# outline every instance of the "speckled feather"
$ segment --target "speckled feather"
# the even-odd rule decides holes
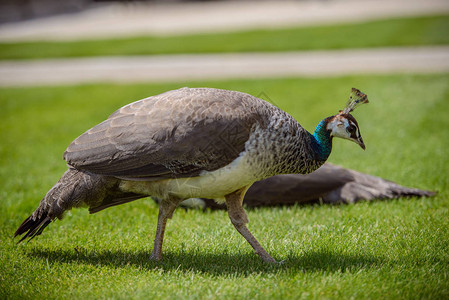
[[[90,172],[132,180],[155,180],[198,176],[203,171],[212,171],[224,167],[237,158],[243,151],[249,151],[259,170],[267,173],[309,172],[314,169],[307,133],[291,116],[265,101],[241,92],[203,88],[192,89],[184,88],[141,100],[125,106],[114,113],[105,121],[89,130],[71,143],[64,154],[64,159],[73,167]],[[284,157],[287,153],[292,157]]]

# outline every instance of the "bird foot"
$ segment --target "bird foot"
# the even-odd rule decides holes
[[[286,261],[287,260],[284,260],[276,262],[277,265],[280,266],[284,265]]]

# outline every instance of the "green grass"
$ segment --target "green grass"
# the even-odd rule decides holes
[[[0,216],[0,298],[22,299],[33,298],[156,298],[229,299],[237,298],[260,299],[340,298],[371,299],[443,299],[449,297],[449,200],[447,171],[449,167],[449,75],[390,75],[311,79],[300,78],[190,83],[122,85],[89,85],[65,87],[15,88],[0,89]],[[208,212],[177,210],[167,227],[163,261],[156,263],[149,261],[157,215],[157,207],[149,198],[109,209],[91,216],[85,210],[74,210],[62,221],[54,222],[41,236],[26,244],[16,245],[11,236],[18,226],[38,205],[39,200],[56,181],[66,168],[61,156],[68,143],[84,131],[104,119],[117,108],[134,100],[188,84],[192,86],[211,86],[244,91],[267,98],[297,118],[308,130],[312,130],[319,120],[338,111],[345,103],[351,87],[356,87],[369,94],[370,104],[360,107],[354,114],[358,120],[367,148],[364,152],[355,144],[341,140],[335,142],[331,162],[396,181],[404,185],[440,191],[437,197],[426,199],[404,199],[336,206],[314,206],[249,210],[250,230],[276,259],[286,261],[281,267],[263,264],[243,238],[236,232],[223,211]]]
[[[30,59],[56,57],[78,57],[112,55],[141,55],[195,53],[219,53],[223,52],[282,51],[333,49],[429,45],[449,44],[449,16],[426,17],[384,20],[355,24],[340,25],[285,29],[259,30],[242,32],[203,34],[163,37],[138,37],[109,40],[79,41],[73,42],[38,42],[0,43],[0,59]]]

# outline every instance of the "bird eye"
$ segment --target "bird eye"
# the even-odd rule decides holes
[[[349,126],[347,129],[348,132],[350,133],[354,133],[356,129],[355,128],[354,126]]]

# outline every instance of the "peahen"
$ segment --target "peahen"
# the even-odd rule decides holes
[[[278,174],[309,173],[319,168],[331,153],[333,136],[350,140],[365,148],[357,122],[350,113],[357,105],[368,102],[367,96],[354,88],[344,110],[321,121],[313,134],[309,133],[290,115],[265,101],[241,92],[206,88],[182,88],[138,101],[125,106],[115,112],[106,120],[84,133],[69,145],[63,156],[69,168],[41,201],[39,207],[17,229],[15,236],[25,234],[20,241],[37,236],[56,218],[61,219],[65,211],[75,207],[88,206],[91,213],[148,196],[155,196],[161,199],[155,239],[151,259],[160,261],[166,223],[180,202],[188,198],[213,198],[226,203],[230,220],[238,232],[245,238],[264,261],[274,263],[275,261],[265,250],[247,228],[248,218],[242,206],[242,201],[246,191],[255,182]]]

